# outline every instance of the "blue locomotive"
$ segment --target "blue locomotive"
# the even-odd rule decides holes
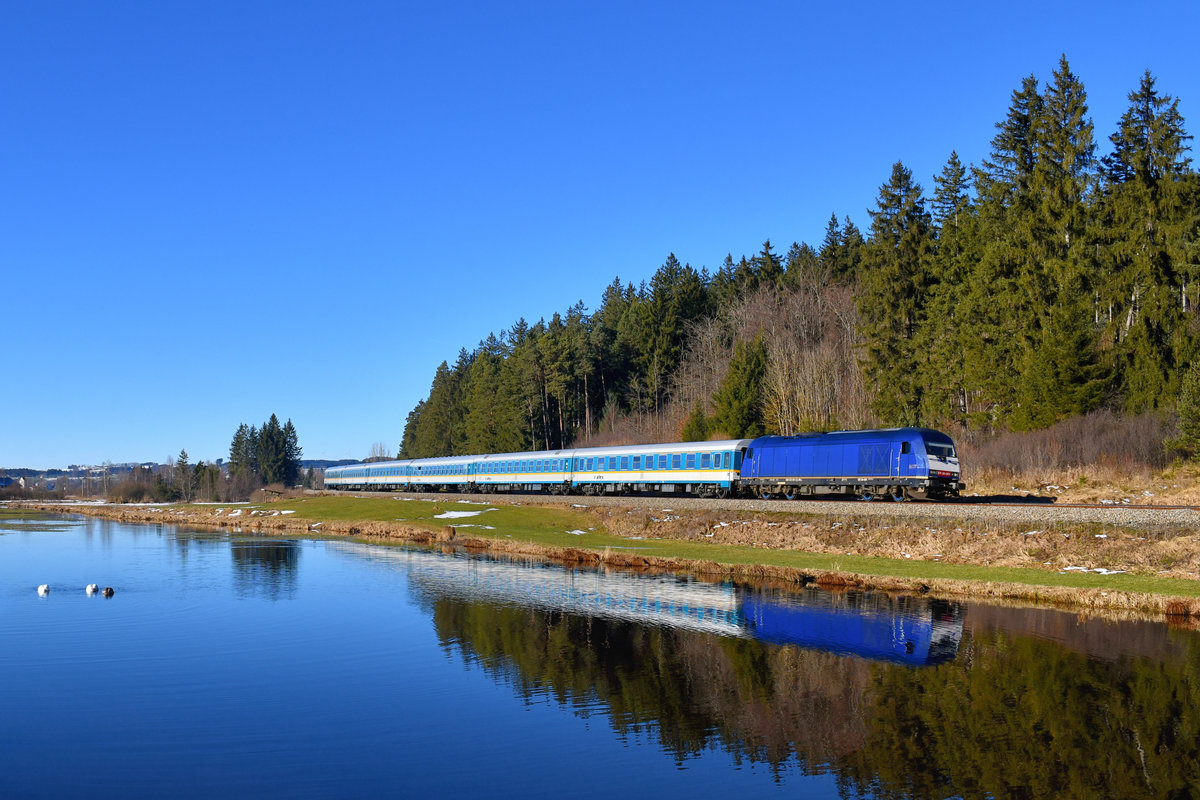
[[[753,439],[572,449],[403,460],[329,468],[324,483],[330,489],[393,491],[548,492],[554,494],[587,494],[675,493],[711,497],[738,495],[794,498],[802,495],[837,494],[865,499],[887,496],[897,500],[951,497],[964,488],[954,442],[943,433],[919,427],[881,430],[845,431],[786,437],[768,436]]]
[[[781,496],[789,499],[801,495],[828,493],[852,494],[863,499],[886,496],[901,500],[911,497],[922,499],[957,495],[965,486],[960,480],[960,469],[956,449],[950,437],[938,431],[921,428],[900,428],[886,430],[844,431],[786,437],[772,436],[756,438],[748,446],[742,467],[739,484],[742,489],[764,497]]]

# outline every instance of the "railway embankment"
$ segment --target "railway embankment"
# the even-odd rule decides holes
[[[26,507],[112,519],[290,536],[350,537],[383,542],[405,542],[541,557],[562,563],[694,574],[714,578],[928,593],[947,597],[1018,600],[1088,609],[1122,609],[1200,622],[1200,511],[1193,508],[1101,508],[971,503],[961,505],[827,502],[705,501],[687,498],[567,498],[443,495],[309,495],[256,504],[137,506],[132,505],[27,503]]]

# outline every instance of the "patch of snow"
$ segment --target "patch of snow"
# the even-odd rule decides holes
[[[242,512],[242,509],[236,509],[229,514],[229,516],[233,517],[240,516]]]
[[[586,531],[576,529],[574,530],[566,531],[567,534],[572,535],[580,536],[581,535],[586,535]]]
[[[1109,535],[1105,534],[1096,534],[1093,538],[1107,539]]]
[[[490,511],[497,510],[494,508],[489,508],[478,511],[447,511],[434,516],[435,519],[449,519],[471,517]]]
[[[584,504],[572,504],[571,503],[572,507],[579,508],[587,508],[588,506]]]

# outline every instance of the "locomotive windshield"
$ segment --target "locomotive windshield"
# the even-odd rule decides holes
[[[945,460],[955,458],[956,454],[953,444],[949,444],[926,441],[925,446],[928,455],[936,457]]]

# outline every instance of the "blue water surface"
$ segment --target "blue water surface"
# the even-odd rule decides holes
[[[651,732],[616,731],[601,709],[589,707],[586,696],[565,704],[548,692],[520,692],[448,647],[435,632],[427,599],[411,590],[403,558],[371,558],[371,547],[353,553],[322,541],[262,539],[84,518],[57,525],[0,520],[0,797],[420,797],[605,797],[651,793],[705,796],[786,791],[816,798],[838,795],[828,775],[782,777],[778,766],[750,763],[716,747],[681,759],[658,744]],[[93,582],[116,589],[113,598],[85,595],[84,586]],[[47,598],[35,592],[42,582],[52,586]]]
[[[0,798],[483,797],[549,798],[798,796],[819,798],[1076,797],[1200,797],[1200,636],[1191,620],[1176,623],[865,592],[716,582],[615,570],[564,568],[533,559],[341,540],[288,539],[76,518],[13,515],[0,510]],[[84,594],[89,583],[114,587],[113,598]]]

